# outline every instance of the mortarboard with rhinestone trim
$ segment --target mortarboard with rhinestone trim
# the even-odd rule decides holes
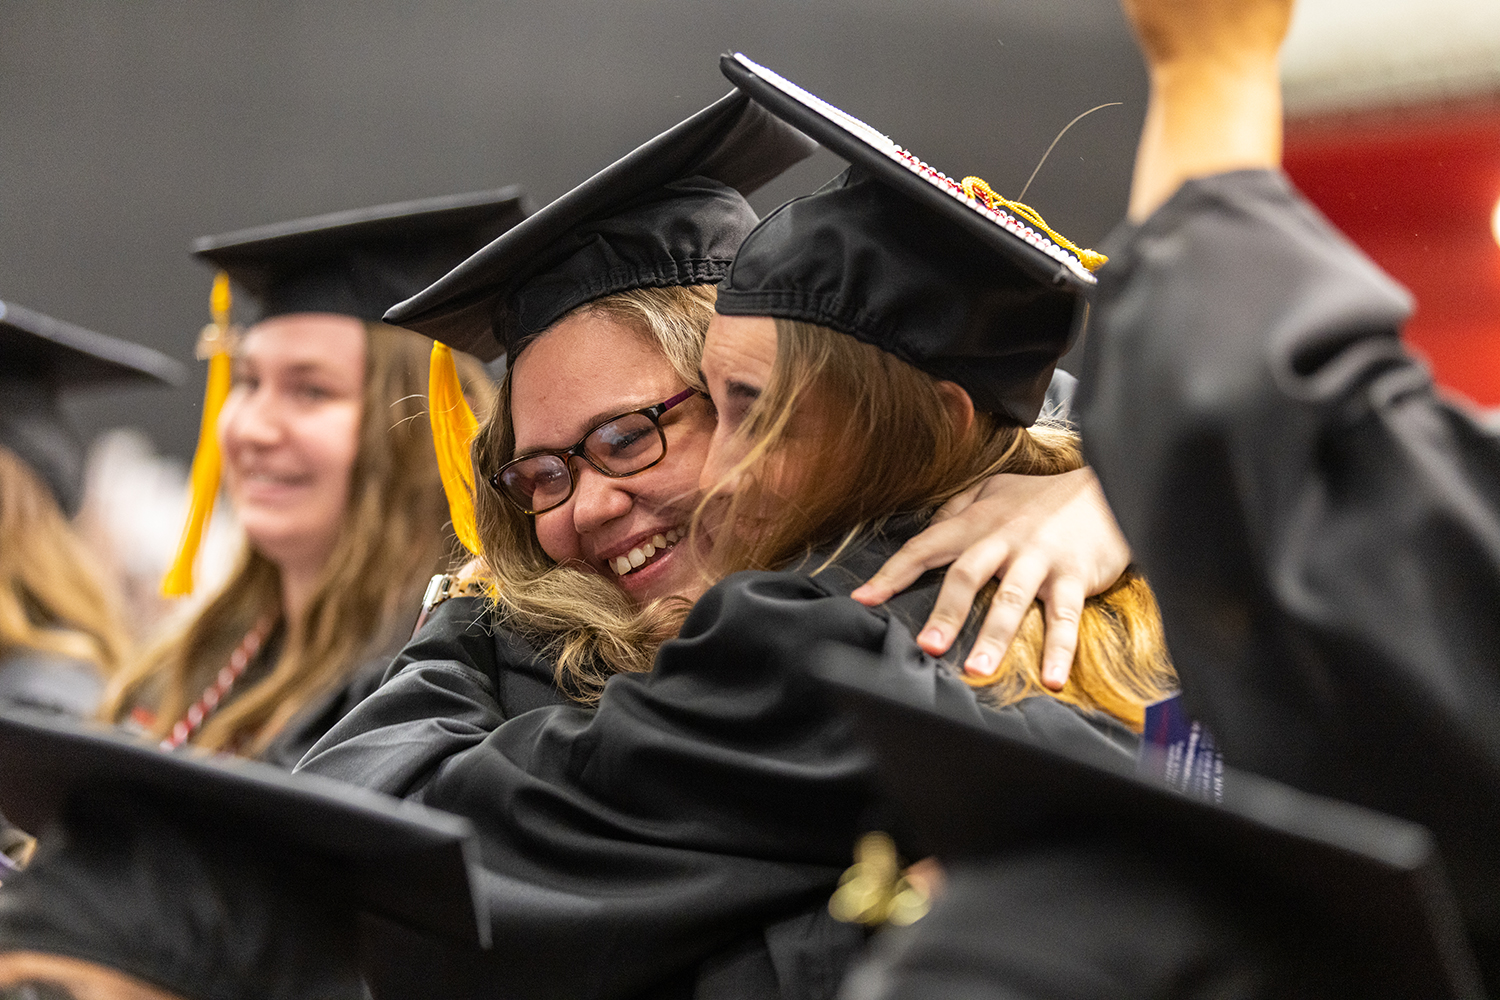
[[[778,208],[748,236],[719,291],[717,309],[725,315],[765,315],[820,324],[866,341],[939,378],[955,381],[969,392],[977,408],[1024,427],[1037,419],[1054,366],[1076,335],[1085,294],[1096,282],[1091,270],[1104,260],[1053,232],[1030,207],[1001,198],[976,176],[958,182],[935,170],[873,128],[738,53],[721,58],[723,73],[753,100],[850,163],[849,169],[817,192]]]
[[[515,352],[573,308],[606,295],[635,288],[711,284],[720,281],[742,239],[758,221],[744,197],[811,154],[816,144],[736,90],[641,146],[529,217],[423,292],[389,310],[385,319],[487,360]]]

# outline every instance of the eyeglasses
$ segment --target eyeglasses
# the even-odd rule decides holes
[[[613,478],[625,478],[647,470],[660,462],[666,455],[666,439],[658,421],[669,410],[698,393],[696,389],[687,389],[663,402],[643,409],[614,416],[595,426],[576,444],[564,450],[538,452],[509,461],[488,478],[490,485],[523,513],[533,515],[548,511],[566,502],[577,485],[568,460],[578,456],[601,474]]]

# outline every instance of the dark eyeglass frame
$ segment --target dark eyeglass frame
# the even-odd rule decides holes
[[[571,467],[570,458],[578,457],[599,473],[610,478],[627,478],[644,472],[658,464],[665,458],[667,449],[666,437],[659,421],[664,414],[681,403],[696,395],[705,395],[700,390],[689,388],[655,405],[610,416],[591,427],[576,444],[566,449],[534,451],[507,462],[488,478],[489,485],[506,500],[526,515],[535,515],[549,511],[567,502],[576,490],[578,480]],[[588,457],[584,447],[590,438],[602,428],[623,418],[636,415],[645,416],[650,420],[660,440],[662,453],[645,466],[626,473],[615,473],[601,467]],[[502,478],[507,468],[545,455],[560,458],[569,478],[568,492],[557,502],[538,509],[529,509],[508,493],[502,485]]]

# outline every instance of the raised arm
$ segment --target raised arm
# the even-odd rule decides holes
[[[1146,217],[1116,238],[1101,279],[1082,382],[1080,413],[1086,450],[1139,563],[1156,591],[1185,695],[1234,763],[1304,788],[1412,818],[1435,830],[1474,932],[1500,939],[1500,841],[1493,836],[1500,798],[1500,444],[1473,413],[1444,399],[1398,338],[1411,299],[1335,231],[1274,169],[1275,157],[1274,47],[1290,6],[1283,0],[1127,0],[1153,73],[1152,103],[1131,205]],[[1209,157],[1215,141],[1234,148],[1234,137],[1259,135],[1258,156]]]

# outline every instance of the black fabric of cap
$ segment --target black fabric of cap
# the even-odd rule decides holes
[[[539,211],[462,264],[431,287],[386,312],[385,320],[444,342],[486,361],[515,352],[570,310],[593,299],[634,288],[697,285],[720,281],[740,243],[758,219],[743,198],[813,152],[816,144],[736,91],[648,142]]]
[[[1302,792],[1251,774],[1226,772],[1218,805],[1179,794],[1158,782],[1111,770],[921,707],[921,693],[895,689],[893,677],[864,655],[832,650],[819,671],[836,700],[850,712],[857,736],[874,754],[882,789],[897,807],[904,824],[897,836],[904,853],[913,858],[934,854],[945,860],[1002,857],[1011,852],[1088,840],[1156,854],[1165,880],[1187,870],[1198,887],[1215,898],[1254,907],[1284,926],[1332,928],[1330,947],[1338,947],[1348,968],[1360,968],[1381,986],[1380,996],[1481,997],[1476,966],[1432,836],[1417,824]]]
[[[81,498],[84,458],[84,445],[59,407],[59,394],[64,391],[137,385],[174,385],[182,380],[183,368],[177,361],[146,347],[93,332],[10,303],[0,302],[0,445],[10,450],[38,474],[67,515],[75,514]]]
[[[383,205],[279,223],[196,240],[191,247],[194,255],[223,270],[259,304],[257,319],[302,312],[336,313],[376,322],[391,305],[416,293],[525,217],[524,195],[514,186],[502,189]]]
[[[0,812],[20,828],[37,832],[63,817],[72,802],[87,801],[105,791],[130,796],[197,837],[245,836],[262,845],[271,856],[326,872],[328,883],[338,885],[343,906],[376,912],[420,931],[466,944],[488,946],[489,923],[479,917],[470,879],[469,854],[474,849],[472,826],[465,820],[314,775],[295,775],[255,762],[167,752],[105,731],[11,709],[0,712]]]
[[[1071,344],[1081,317],[1083,292],[1094,281],[1073,255],[1036,236],[1017,235],[946,185],[921,174],[892,153],[898,148],[877,132],[739,55],[721,60],[725,74],[755,100],[851,162],[850,168],[819,191],[781,207],[750,234],[719,290],[717,310],[725,315],[763,315],[817,323],[874,345],[928,373],[964,386],[977,408],[1024,427],[1036,421],[1056,362]]]
[[[278,857],[273,846],[258,842],[253,828],[209,837],[164,818],[160,810],[115,789],[77,798],[43,832],[30,867],[0,886],[0,951],[36,951],[103,965],[192,1000],[358,1000],[366,996],[356,964],[355,923],[337,883],[296,856]]]
[[[748,236],[719,291],[716,309],[722,314],[782,317],[822,325],[869,343],[936,377],[960,384],[978,408],[1025,427],[1037,419],[1056,363],[1072,343],[1078,296],[1064,287],[1038,282],[964,228],[956,225],[854,166],[820,191],[780,207]]]

